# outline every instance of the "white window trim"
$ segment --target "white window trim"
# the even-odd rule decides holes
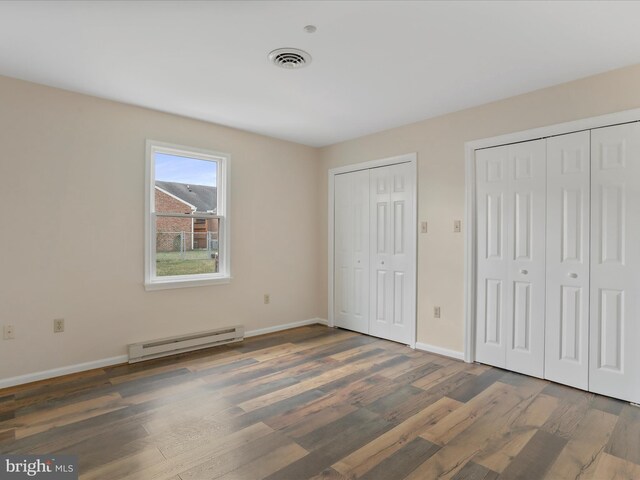
[[[144,285],[146,291],[223,284],[231,283],[230,235],[230,199],[229,184],[231,156],[227,153],[213,151],[151,140],[146,140],[145,194],[145,266]],[[219,166],[216,173],[217,177],[217,200],[216,215],[206,213],[176,214],[175,216],[190,218],[218,218],[222,219],[219,225],[219,272],[214,274],[200,274],[166,277],[159,278],[155,276],[156,254],[156,245],[155,230],[152,225],[155,213],[155,166],[153,161],[155,153],[165,153],[203,160],[218,162]]]

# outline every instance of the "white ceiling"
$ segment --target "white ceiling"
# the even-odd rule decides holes
[[[322,146],[616,68],[640,62],[640,2],[494,2],[308,1],[206,2],[168,1],[112,2],[47,1],[41,2],[0,2],[0,74],[227,125],[314,146]],[[314,61],[303,70],[281,70],[267,62],[268,51],[281,47],[296,47],[309,51]],[[309,23],[317,26],[317,32],[309,35],[302,28]]]

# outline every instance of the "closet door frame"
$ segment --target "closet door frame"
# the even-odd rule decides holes
[[[476,247],[477,241],[475,155],[476,150],[510,144],[540,139],[625,123],[640,122],[640,108],[614,113],[512,133],[504,135],[465,142],[465,218],[466,228],[462,228],[465,233],[465,247],[464,299],[465,305],[464,334],[464,361],[469,362],[475,362],[476,314],[475,310],[477,289],[476,290],[477,268]]]
[[[340,174],[405,163],[410,164],[413,170],[414,186],[413,190],[414,212],[413,218],[409,219],[413,224],[416,241],[416,251],[414,255],[413,270],[414,286],[413,291],[415,292],[412,304],[412,310],[409,316],[413,321],[412,335],[409,346],[415,349],[417,333],[417,238],[418,231],[417,172],[417,153],[410,153],[401,155],[333,168],[328,171],[328,316],[327,323],[329,327],[334,327],[334,264],[334,244],[335,226],[334,211],[335,189],[335,176]]]

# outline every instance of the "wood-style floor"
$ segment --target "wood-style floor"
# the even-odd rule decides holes
[[[112,367],[0,391],[0,453],[77,453],[82,479],[118,480],[267,479],[449,479],[640,479],[640,409],[623,402],[485,366],[471,365],[359,334],[315,325],[250,339],[242,343],[158,361]]]

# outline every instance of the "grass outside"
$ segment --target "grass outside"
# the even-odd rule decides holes
[[[185,275],[195,274],[216,273],[216,261],[210,257],[213,252],[205,250],[195,250],[182,253],[178,252],[158,252],[156,256],[156,272],[157,276],[162,276]]]

